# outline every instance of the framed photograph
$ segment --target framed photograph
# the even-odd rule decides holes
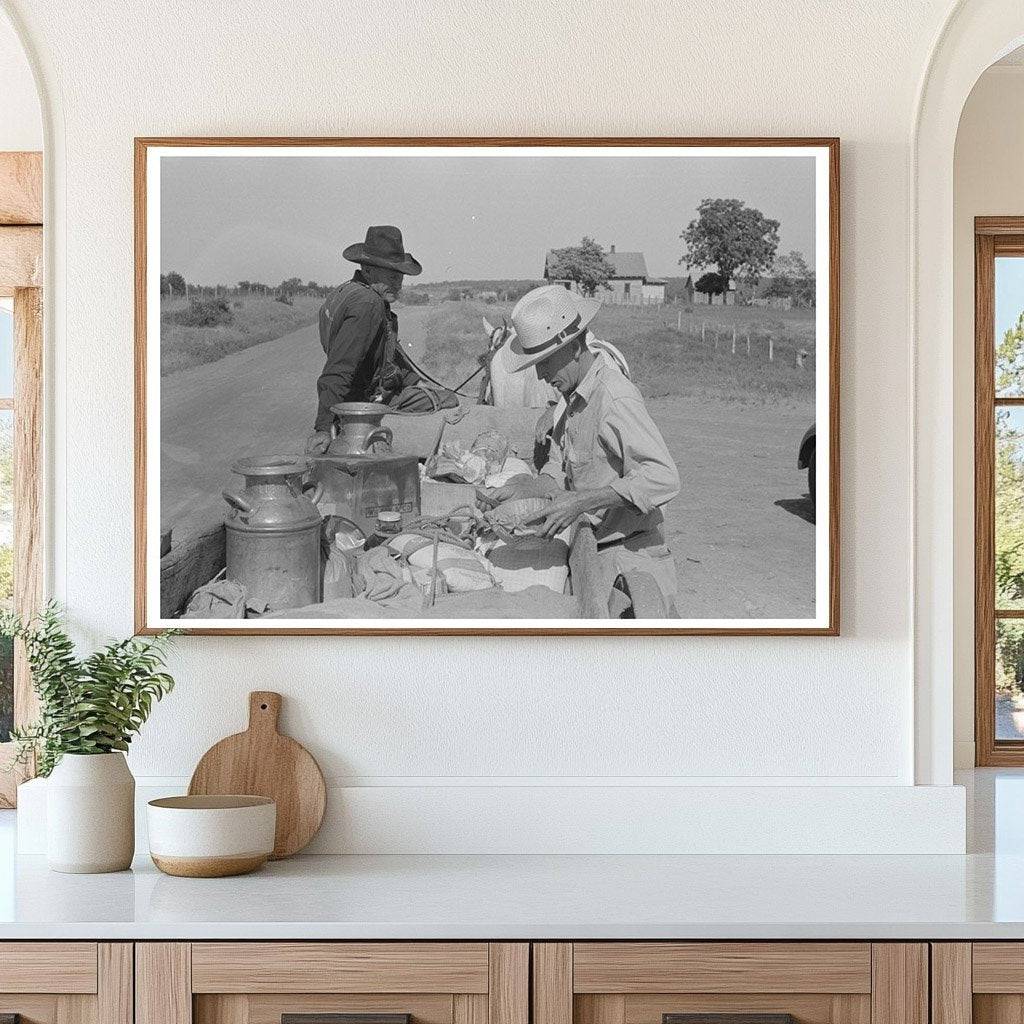
[[[199,633],[478,634],[838,634],[839,625],[839,143],[837,139],[522,138],[402,139],[145,138],[136,140],[136,626],[143,633],[174,626]]]

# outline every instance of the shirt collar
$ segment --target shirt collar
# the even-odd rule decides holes
[[[354,273],[352,281],[359,284],[368,289],[384,301],[388,308],[390,310],[390,305],[365,277],[362,273],[361,269],[357,269]]]
[[[573,397],[578,397],[584,402],[588,401],[597,385],[597,380],[600,370],[602,369],[605,357],[603,352],[597,352],[593,363],[585,376],[573,393]]]

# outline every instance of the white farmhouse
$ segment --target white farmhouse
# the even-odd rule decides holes
[[[599,289],[598,295],[604,302],[619,305],[662,305],[665,300],[665,280],[648,277],[645,258],[643,252],[617,252],[613,244],[604,256],[615,269],[614,274],[608,279],[608,289]],[[557,275],[553,250],[549,250],[545,259],[544,278],[548,283],[561,284],[568,289],[579,292],[579,287],[576,282]]]

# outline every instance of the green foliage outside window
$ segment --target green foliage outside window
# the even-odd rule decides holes
[[[995,430],[995,602],[997,609],[1024,607],[1024,430],[1019,416],[1006,407],[996,409]],[[1024,312],[1013,327],[1007,330],[996,349],[995,360],[996,395],[1020,394],[1020,384],[1024,377]],[[1024,680],[1024,630],[1009,621],[999,621],[997,625],[997,689],[1021,691]]]

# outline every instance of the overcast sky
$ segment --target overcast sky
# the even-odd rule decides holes
[[[291,276],[333,284],[349,277],[354,267],[340,258],[344,246],[363,239],[368,224],[393,223],[402,230],[406,247],[425,267],[419,281],[497,278],[540,279],[546,250],[576,243],[586,234],[621,251],[643,251],[652,277],[686,274],[677,261],[685,249],[679,237],[703,198],[738,198],[780,222],[780,252],[798,250],[814,263],[814,157],[376,157],[331,156],[325,157],[164,157],[161,162],[161,271],[180,271],[189,282],[231,284],[248,279],[274,285]]]

